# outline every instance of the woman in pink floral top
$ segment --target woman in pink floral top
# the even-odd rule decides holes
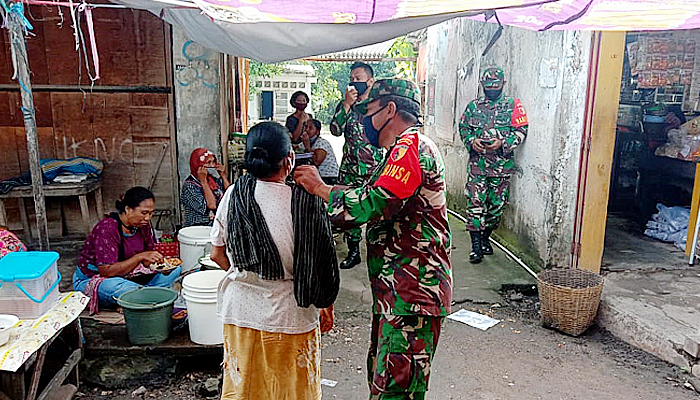
[[[154,196],[147,188],[135,187],[128,190],[122,198],[116,202],[117,211],[107,216],[97,223],[88,237],[78,259],[78,267],[73,277],[74,289],[82,292],[91,297],[90,312],[95,313],[102,307],[114,306],[116,303],[114,299],[126,292],[142,286],[151,286],[168,287],[180,276],[180,268],[173,269],[168,275],[153,271],[149,266],[163,261],[163,256],[154,250],[154,239],[150,221],[153,213],[155,202]]]

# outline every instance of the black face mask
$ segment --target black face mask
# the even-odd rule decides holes
[[[358,96],[362,96],[368,88],[368,86],[366,82],[352,82],[348,85],[355,87],[358,93]]]
[[[501,89],[493,90],[495,89],[484,89],[484,93],[486,98],[493,101],[494,100],[498,99],[501,95],[503,90]]]

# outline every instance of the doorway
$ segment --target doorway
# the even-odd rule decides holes
[[[700,31],[692,31],[631,32],[626,34],[624,56],[607,213],[602,269],[610,271],[688,269],[688,261],[685,254],[694,188],[695,170],[700,132],[687,127],[700,113],[697,88],[700,83],[700,76],[694,76],[696,47],[700,44]]]

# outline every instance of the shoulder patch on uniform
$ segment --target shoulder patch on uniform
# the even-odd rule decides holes
[[[528,121],[525,109],[521,103],[520,99],[515,98],[514,101],[514,105],[513,110],[511,116],[511,126],[518,128],[523,126],[528,125]]]
[[[400,138],[397,142],[390,155],[391,161],[396,162],[402,159],[408,151],[413,143],[412,137],[408,137]]]
[[[418,139],[416,134],[409,134],[399,139],[392,149],[387,163],[380,176],[373,186],[385,188],[400,199],[405,199],[413,195],[422,181],[422,171],[420,165],[418,151]]]

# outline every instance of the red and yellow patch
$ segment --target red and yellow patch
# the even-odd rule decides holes
[[[513,111],[511,117],[511,126],[518,128],[523,126],[528,125],[528,121],[525,109],[524,108],[519,99],[514,99],[514,106]]]
[[[418,149],[418,139],[417,134],[413,133],[400,138],[392,149],[387,163],[379,178],[375,183],[375,187],[382,187],[401,199],[405,199],[413,195],[422,182],[422,173],[419,160]]]

